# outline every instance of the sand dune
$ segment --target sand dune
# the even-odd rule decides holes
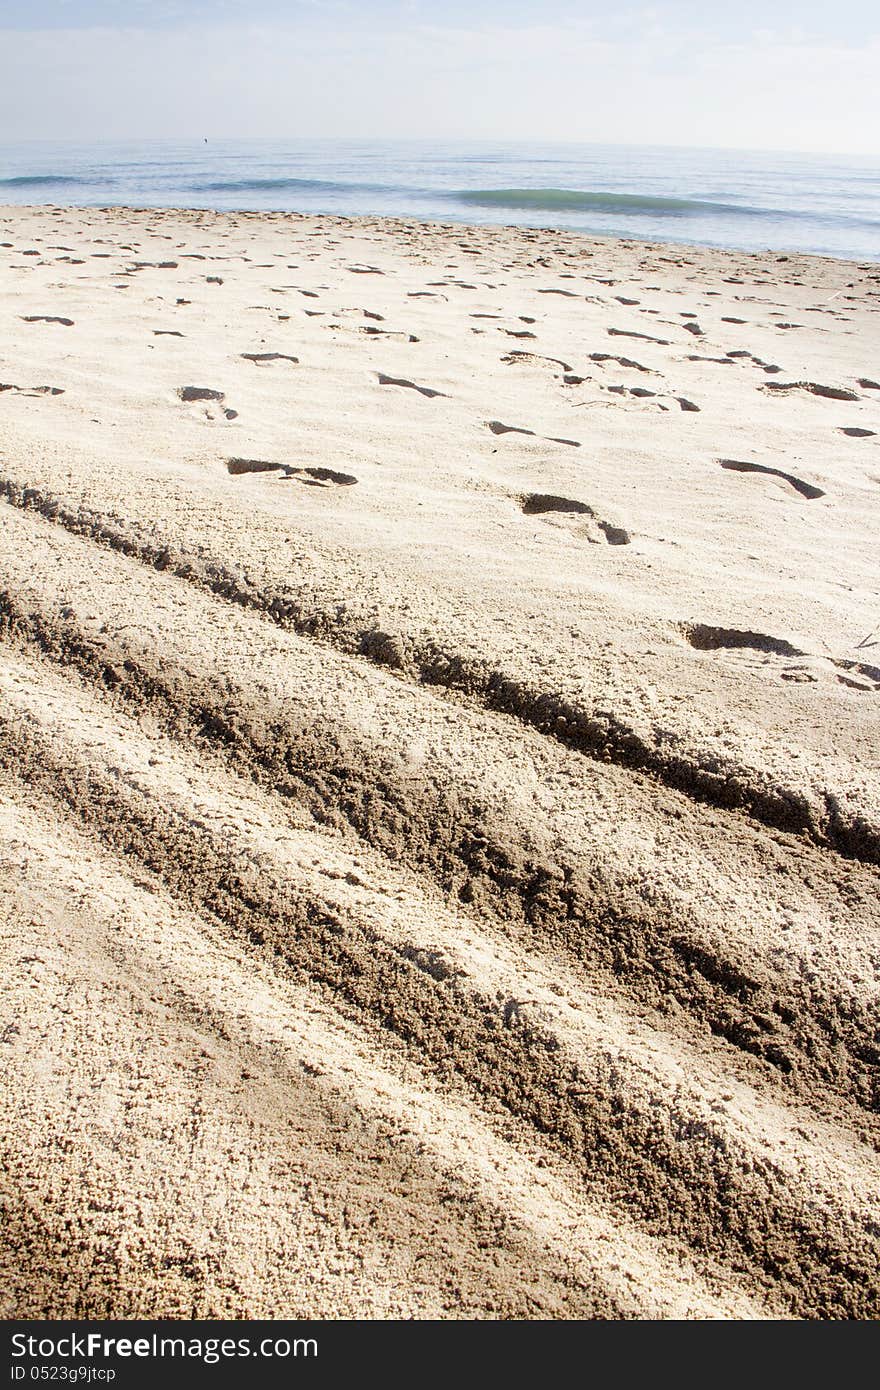
[[[0,789],[5,1316],[671,1318],[877,1317],[878,1309],[878,936],[880,921],[880,581],[876,543],[880,497],[880,273],[876,265],[597,241],[560,233],[276,215],[34,208],[1,213],[3,322],[0,338]]]

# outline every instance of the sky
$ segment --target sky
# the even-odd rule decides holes
[[[0,143],[31,138],[80,140],[360,137],[659,144],[880,155],[880,7],[875,0],[737,0],[665,0],[649,5],[622,0],[279,0],[0,0]]]

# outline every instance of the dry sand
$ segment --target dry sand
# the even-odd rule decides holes
[[[35,208],[0,211],[0,684],[0,937],[3,955],[2,1314],[11,1317],[875,1318],[878,1314],[880,795],[880,267],[800,256],[751,255],[587,239],[565,233],[278,215]]]

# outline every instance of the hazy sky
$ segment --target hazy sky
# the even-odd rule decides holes
[[[880,154],[880,4],[875,0],[673,0],[647,5],[617,0],[226,0],[0,0],[0,139],[248,137],[423,137],[709,145]]]

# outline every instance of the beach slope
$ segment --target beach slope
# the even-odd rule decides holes
[[[3,1316],[10,1317],[676,1318],[877,1317],[880,982],[880,270],[875,264],[596,240],[560,232],[273,214],[38,208],[0,210],[0,817]]]

